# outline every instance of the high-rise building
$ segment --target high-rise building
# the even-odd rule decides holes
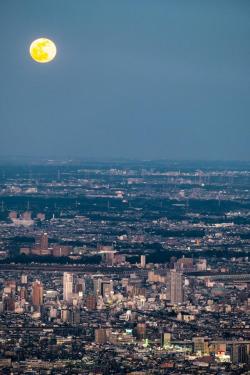
[[[49,248],[48,235],[47,233],[43,233],[36,238],[35,246],[31,249],[32,254],[39,255],[50,255],[51,251]]]
[[[92,295],[88,295],[86,298],[86,306],[88,310],[95,310],[97,305],[97,301],[96,296]]]
[[[183,284],[183,274],[174,269],[170,271],[170,298],[171,304],[179,304],[183,303],[184,299]]]
[[[167,332],[161,332],[161,347],[166,347],[164,346],[170,345],[171,341],[171,333]]]
[[[247,363],[248,361],[247,345],[241,344],[240,346],[239,344],[238,351],[238,363]]]
[[[111,267],[114,263],[115,253],[112,249],[112,251],[107,251],[103,254],[105,263],[108,265],[111,265]]]
[[[19,293],[20,299],[23,300],[27,300],[27,289],[25,287],[21,287]]]
[[[15,300],[13,296],[8,296],[4,298],[3,303],[3,310],[5,311],[9,311],[14,312],[15,310]]]
[[[78,297],[82,298],[84,295],[86,290],[85,286],[85,282],[84,278],[79,278],[76,280],[75,287],[75,292]]]
[[[101,278],[94,278],[93,280],[94,292],[96,296],[100,295],[101,294],[101,290],[102,280]]]
[[[234,364],[245,363],[249,362],[248,361],[249,353],[248,346],[244,344],[242,344],[238,345],[237,343],[231,346],[231,359]]]
[[[39,249],[46,250],[48,250],[48,234],[46,233],[42,233],[44,234],[39,235],[36,239],[35,247]]]
[[[139,322],[136,327],[137,338],[138,337],[140,339],[145,339],[146,337],[146,323],[144,322]]]
[[[113,290],[113,281],[111,280],[109,281],[102,281],[101,286],[101,293],[102,297],[108,297],[111,293]]]
[[[95,329],[95,342],[98,344],[105,344],[107,342],[107,338],[106,329],[102,328],[97,328],[99,329]]]
[[[43,284],[38,280],[36,280],[32,285],[32,304],[36,307],[40,307],[43,303]]]
[[[64,272],[63,277],[63,300],[69,302],[72,300],[73,286],[73,275],[72,273]]]
[[[193,337],[192,342],[193,340],[193,349],[194,353],[198,353],[204,354],[208,353],[208,343],[205,339],[204,337]]]
[[[141,268],[145,268],[146,264],[146,256],[145,255],[141,255],[140,261],[141,263]]]
[[[71,309],[71,314],[70,318],[72,319],[70,319],[72,324],[80,324],[80,310],[76,308],[75,307],[72,311]]]
[[[47,233],[43,233],[40,238],[40,248],[43,250],[47,250],[48,248],[48,235]]]
[[[67,307],[65,306],[63,306],[61,312],[61,319],[63,322],[67,322],[69,318],[69,311]]]
[[[21,284],[27,284],[27,275],[26,274],[22,274],[21,277]]]

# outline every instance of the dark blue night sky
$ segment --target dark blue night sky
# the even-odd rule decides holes
[[[250,0],[36,0],[0,0],[0,41],[1,45],[0,78],[0,156],[16,155],[46,157],[135,158],[140,159],[195,159],[250,160]],[[32,40],[42,36],[49,37],[57,43],[58,55],[51,64],[37,64],[29,58],[28,48]]]

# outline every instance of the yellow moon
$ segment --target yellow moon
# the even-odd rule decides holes
[[[51,61],[55,58],[57,51],[55,43],[49,39],[45,38],[40,38],[33,41],[30,46],[30,54],[33,60],[34,59],[36,62],[41,63],[47,63]]]

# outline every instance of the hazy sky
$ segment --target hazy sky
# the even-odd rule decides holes
[[[123,157],[145,159],[159,158],[174,159],[227,159],[250,160],[250,0],[40,0],[0,0],[0,42],[1,48],[0,71],[0,156],[13,155],[113,158]],[[55,60],[48,64],[39,64],[31,60],[28,51],[31,41],[42,36],[50,37],[57,44],[58,54]]]

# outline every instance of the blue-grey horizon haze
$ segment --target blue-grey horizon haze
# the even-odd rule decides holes
[[[157,159],[250,160],[250,1],[216,0],[49,0],[1,0],[0,5],[0,41],[1,45],[0,76],[1,87],[0,102],[0,157],[15,155],[35,157],[49,157]],[[47,64],[36,63],[29,57],[29,44],[38,37],[48,37],[56,43],[58,52],[55,60]]]

